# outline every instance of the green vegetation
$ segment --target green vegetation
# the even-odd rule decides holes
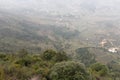
[[[92,64],[90,68],[91,73],[93,76],[92,75],[93,80],[99,79],[103,77],[106,77],[108,76],[109,71],[107,67],[107,66],[104,65],[99,63],[94,63],[96,64]],[[103,78],[102,80],[104,80]],[[105,78],[105,79],[106,79],[107,78]],[[108,77],[108,79],[109,79],[109,78]]]
[[[120,43],[120,39],[119,18],[114,15],[109,14],[105,13],[106,14],[101,14],[101,12],[106,12],[111,13],[116,12],[117,9],[111,8],[110,9],[108,4],[104,10],[102,6],[100,1],[99,7],[96,7],[96,1],[92,0],[91,1],[95,2],[93,5],[92,2],[84,2],[84,0],[81,0],[78,7],[77,15],[72,14],[67,11],[67,14],[60,11],[54,12],[54,9],[46,11],[47,7],[45,10],[39,11],[35,8],[29,7],[31,9],[27,9],[27,6],[22,6],[23,9],[18,9],[14,7],[14,9],[5,7],[6,6],[1,5],[0,12],[0,68],[0,80],[36,80],[32,78],[38,78],[38,80],[120,80],[120,50],[118,50],[118,53],[111,53],[107,50],[112,47],[118,47],[119,49]],[[99,44],[103,41],[107,42],[104,47],[100,48],[101,44]],[[85,9],[85,13],[79,14],[83,8]],[[52,49],[43,51],[50,48]],[[75,12],[76,14],[77,5]],[[64,9],[60,9],[64,11]],[[88,17],[89,11],[90,13]],[[66,52],[70,54],[66,54]],[[21,50],[18,52],[16,51]],[[17,6],[19,5],[14,5]],[[73,7],[74,10],[74,6]]]
[[[79,60],[82,60],[80,61],[86,65],[86,66],[90,66],[92,64],[96,62],[95,57],[95,56],[92,52],[91,54],[87,48],[80,48],[76,50],[77,56],[75,57]]]
[[[34,76],[35,75],[41,75],[41,78],[42,80],[46,78],[47,80],[48,74],[53,65],[57,63],[58,62],[66,61],[69,60],[69,59],[65,52],[56,52],[52,50],[47,50],[41,54],[30,54],[25,50],[23,49],[17,53],[11,54],[4,54],[6,53],[2,54],[1,52],[0,57],[0,80],[26,80]],[[58,57],[59,56],[61,57]]]
[[[63,62],[57,63],[53,66],[49,74],[51,74],[49,76],[50,80],[88,80],[90,78],[89,74],[86,69],[84,65],[78,62],[70,61],[66,61],[68,62]]]
[[[114,70],[116,70],[120,68],[118,67],[111,67],[116,65],[112,64],[114,63],[110,63],[107,65],[103,65],[102,63],[98,63],[94,62],[95,63],[90,63],[89,66],[82,63],[80,62],[83,61],[79,59],[76,61],[77,60],[73,57],[69,56],[64,52],[63,51],[59,52],[52,50],[47,50],[42,53],[38,54],[31,54],[25,50],[23,49],[19,51],[19,52],[11,54],[0,53],[0,80],[28,80],[35,77],[35,75],[38,79],[39,80],[118,80],[120,79],[119,74],[120,76],[120,73]],[[91,58],[87,58],[90,59],[91,61]],[[86,56],[81,56],[84,57]],[[82,57],[81,59],[83,59]]]
[[[120,78],[120,64],[119,63],[115,61],[112,61],[106,65],[109,67],[111,74],[111,75],[113,79],[114,80],[119,80]]]

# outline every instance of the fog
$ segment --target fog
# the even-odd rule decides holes
[[[90,1],[86,0],[0,0],[0,9],[5,11],[9,11],[13,12],[13,13],[18,11],[19,12],[25,11],[25,12],[29,11],[29,13],[34,12],[39,12],[37,13],[42,12],[50,13],[59,14],[68,14],[75,15],[88,14],[86,15],[90,14],[94,14],[92,13],[96,14],[101,13],[99,14],[104,14],[104,13],[108,15],[108,14],[112,15],[116,15],[117,13],[119,16],[120,10],[120,5],[119,7],[120,1],[120,0],[88,0]]]

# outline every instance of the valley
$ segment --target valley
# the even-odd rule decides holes
[[[0,0],[0,80],[40,80],[98,80],[120,80],[120,22],[120,5],[119,7],[120,1],[118,0],[105,0],[107,1],[101,0],[61,0]]]

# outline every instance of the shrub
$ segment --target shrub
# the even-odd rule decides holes
[[[52,80],[90,80],[89,77],[89,75],[87,71],[86,70],[85,66],[82,64],[78,62],[70,61],[66,61],[68,62],[64,62],[56,63],[51,69],[49,75],[49,79]]]

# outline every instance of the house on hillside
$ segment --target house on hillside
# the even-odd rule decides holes
[[[113,53],[117,53],[119,48],[116,48],[112,47],[114,48],[109,48],[108,51]]]

